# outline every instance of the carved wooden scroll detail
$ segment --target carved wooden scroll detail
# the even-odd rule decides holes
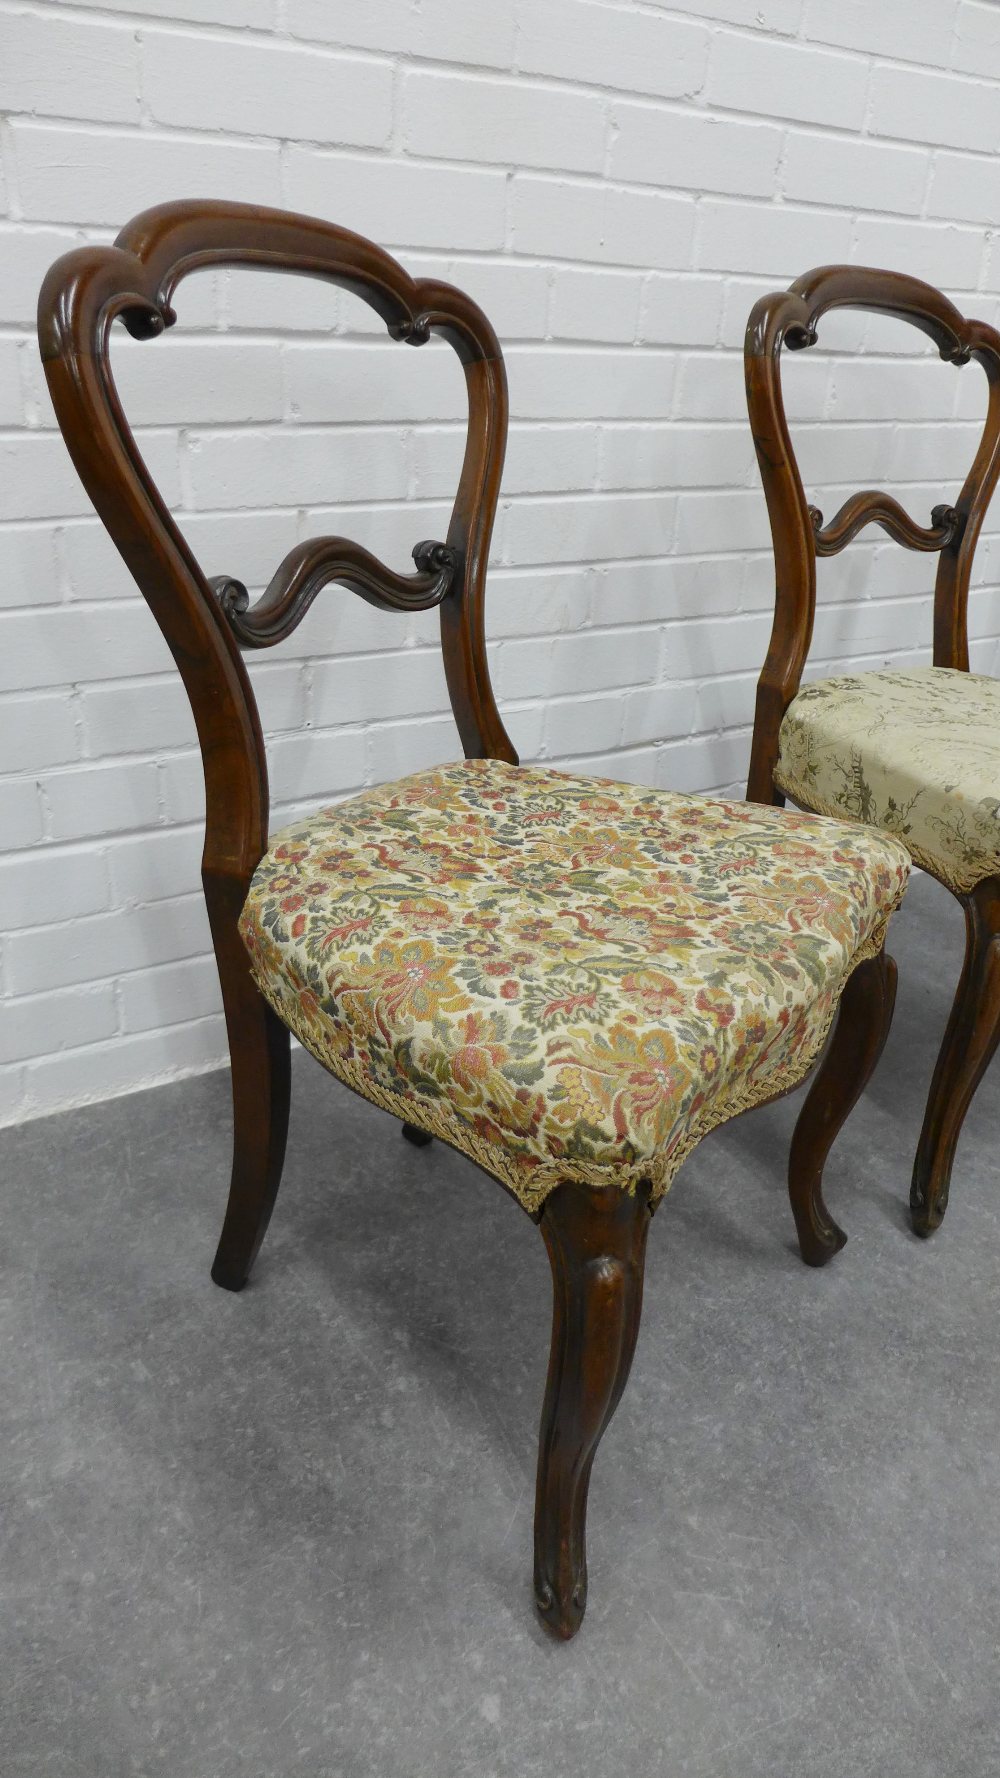
[[[408,576],[393,571],[362,546],[344,537],[325,537],[310,540],[295,547],[281,563],[258,602],[252,607],[246,586],[231,576],[212,577],[208,583],[241,647],[266,648],[281,642],[294,631],[323,587],[338,582],[377,608],[401,612],[428,610],[440,605],[453,585],[459,565],[458,551],[434,540],[418,543],[412,553],[418,572]]]
[[[817,556],[827,557],[838,553],[869,524],[877,524],[894,540],[909,549],[923,552],[940,551],[957,537],[961,524],[960,516],[952,506],[941,503],[932,509],[930,528],[918,525],[894,498],[881,491],[872,490],[856,493],[844,503],[829,524],[824,527],[822,511],[812,505],[808,509],[813,531],[813,541]]]

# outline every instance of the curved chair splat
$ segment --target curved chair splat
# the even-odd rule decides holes
[[[953,506],[939,505],[933,509],[931,527],[920,527],[895,499],[882,491],[870,490],[853,495],[843,504],[829,524],[824,527],[822,511],[812,505],[808,508],[813,530],[816,555],[824,557],[838,553],[869,524],[877,524],[896,541],[911,550],[927,552],[940,551],[956,537],[962,521]]]
[[[413,575],[400,575],[354,541],[340,537],[314,538],[295,547],[284,559],[259,600],[252,607],[246,586],[231,576],[212,577],[208,583],[241,646],[251,648],[271,647],[285,639],[296,629],[320,591],[331,582],[341,584],[376,608],[401,612],[423,611],[439,606],[452,587],[459,567],[459,552],[440,542],[426,541],[415,546],[413,556],[419,571]]]

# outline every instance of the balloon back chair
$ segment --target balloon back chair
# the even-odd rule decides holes
[[[875,268],[832,266],[808,272],[786,291],[760,298],[748,321],[745,360],[749,411],[770,518],[776,565],[776,605],[771,641],[758,689],[747,797],[764,804],[783,804],[786,795],[802,808],[868,824],[899,837],[916,862],[951,890],[965,909],[966,949],[963,970],[935,1068],[912,1174],[910,1206],[914,1230],[925,1237],[939,1226],[946,1210],[956,1145],[966,1112],[1000,1039],[1000,681],[969,672],[967,608],[974,551],[1000,469],[1000,334],[987,324],[965,319],[943,293],[915,279]],[[870,489],[851,496],[827,525],[806,499],[782,404],[780,352],[813,346],[822,314],[839,307],[880,312],[909,322],[933,340],[943,360],[960,366],[976,359],[988,379],[988,407],[981,442],[955,505],[934,507],[929,527],[920,525],[888,494]],[[934,584],[933,665],[869,671],[800,684],[813,630],[817,557],[833,555],[873,522],[906,548],[940,555]]]
[[[232,1062],[234,1149],[228,1208],[211,1276],[227,1290],[242,1289],[266,1229],[281,1177],[289,1104],[289,1029],[340,1081],[401,1119],[411,1141],[442,1137],[505,1186],[542,1231],[551,1264],[555,1308],[537,1468],[534,1593],[542,1619],[563,1638],[577,1630],[586,1604],[585,1516],[591,1461],[626,1384],[639,1326],[647,1226],[681,1161],[713,1126],[791,1089],[813,1068],[840,1007],[836,1030],[796,1126],[789,1177],[803,1259],[822,1265],[845,1239],[824,1208],[819,1184],[828,1148],[876,1062],[891,1014],[895,974],[882,949],[886,923],[904,888],[909,862],[898,842],[854,825],[520,767],[493,698],[484,643],[484,578],[506,440],[504,360],[490,324],[472,301],[444,283],[413,279],[387,254],[355,234],[312,219],[233,204],[179,202],[141,214],[109,245],[74,250],[52,267],[40,295],[40,345],[60,426],[89,495],[165,635],[191,700],[203,757],[207,798],[203,882],[222,987]],[[318,537],[291,550],[253,607],[240,583],[204,575],[157,493],[120,406],[109,367],[109,331],[116,316],[139,339],[171,325],[173,290],[191,270],[223,264],[288,271],[328,280],[365,298],[395,339],[419,346],[433,331],[451,343],[465,368],[469,411],[465,457],[446,541],[417,545],[414,574],[400,574],[341,537]],[[447,683],[465,760],[368,792],[269,837],[267,771],[260,723],[240,651],[280,643],[330,581],[389,611],[439,610]]]

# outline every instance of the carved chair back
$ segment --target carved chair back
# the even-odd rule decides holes
[[[750,314],[745,341],[746,386],[751,425],[771,523],[776,573],[775,617],[767,656],[759,682],[748,792],[750,799],[768,803],[782,800],[772,781],[782,717],[797,692],[811,641],[815,610],[817,557],[838,553],[868,524],[875,523],[908,549],[939,552],[934,601],[934,665],[968,671],[967,610],[971,566],[981,527],[1000,472],[1000,334],[987,324],[965,318],[943,294],[921,281],[880,269],[831,265],[807,273],[783,292],[761,297]],[[906,320],[933,340],[943,360],[961,366],[974,359],[983,367],[988,383],[988,408],[979,448],[954,506],[935,506],[929,527],[920,526],[889,494],[872,489],[852,495],[828,524],[808,503],[792,445],[782,397],[780,361],[782,347],[800,351],[816,344],[818,321],[829,309],[863,309]]]
[[[454,287],[429,279],[414,280],[387,253],[355,234],[322,221],[235,203],[183,201],[152,208],[126,225],[112,246],[90,246],[68,253],[50,269],[38,299],[40,348],[57,418],[83,484],[160,626],[184,681],[196,722],[206,778],[206,835],[202,874],[218,944],[217,914],[235,921],[268,837],[268,779],[261,724],[239,649],[269,647],[291,634],[324,584],[336,580],[383,610],[414,611],[439,606],[446,679],[465,754],[517,761],[495,704],[488,671],[484,632],[485,573],[505,448],[507,408],[505,369],[494,330],[474,302]],[[391,337],[419,347],[435,332],[451,344],[464,367],[470,411],[464,459],[446,540],[416,544],[414,574],[397,574],[355,542],[339,537],[317,537],[290,550],[252,609],[244,586],[226,577],[206,578],[154,485],[121,407],[109,361],[110,326],[119,317],[135,339],[152,339],[175,322],[172,297],[183,277],[212,265],[293,272],[329,281],[363,298],[382,318]]]

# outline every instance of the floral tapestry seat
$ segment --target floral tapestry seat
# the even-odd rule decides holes
[[[774,780],[781,790],[807,808],[877,826],[899,837],[916,861],[955,891],[963,893],[1000,870],[1000,680],[945,668],[920,667],[833,677],[804,686],[789,706],[782,723]]]
[[[908,855],[894,839],[852,823],[741,803],[726,803],[480,759],[421,773],[322,811],[276,835],[253,880],[239,925],[257,983],[282,1020],[335,1075],[369,1099],[469,1154],[536,1213],[550,1190],[567,1179],[632,1189],[641,1178],[660,1197],[685,1156],[711,1127],[803,1079],[824,1042],[847,975],[877,949],[907,881]]]

